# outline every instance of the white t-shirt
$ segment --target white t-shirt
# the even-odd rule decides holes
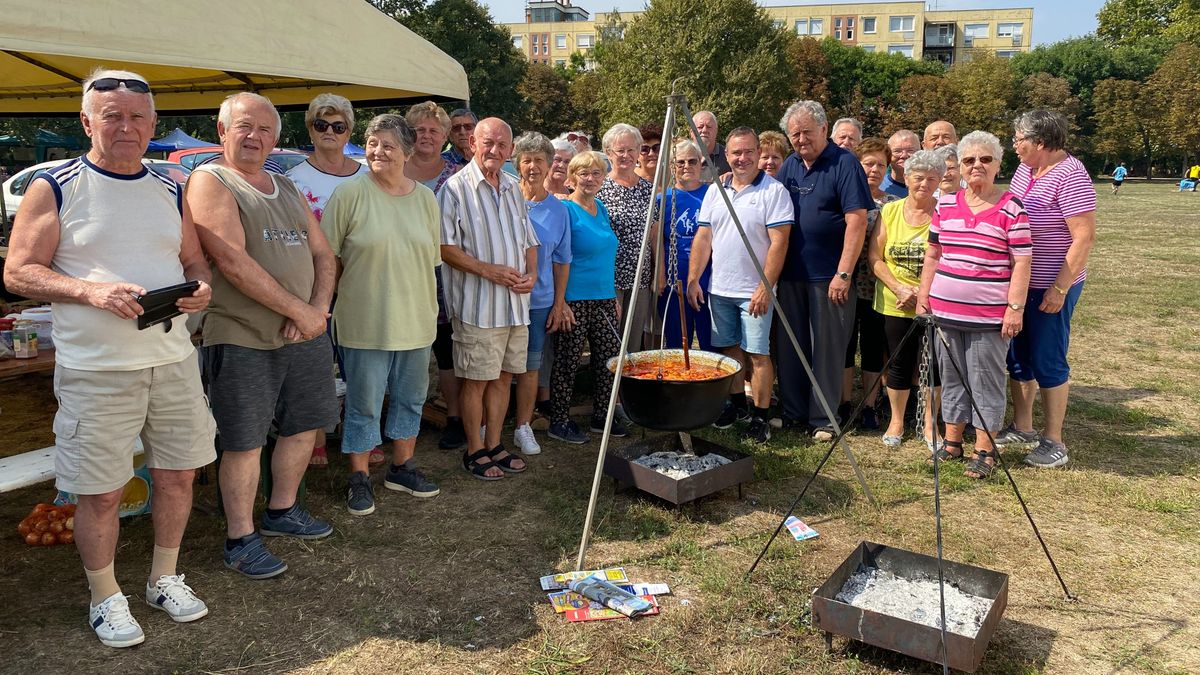
[[[316,168],[310,161],[306,160],[294,166],[286,174],[295,184],[319,222],[322,217],[326,203],[336,187],[348,179],[370,171],[365,165],[355,162],[358,168],[352,175],[342,176],[326,173]]]
[[[152,290],[185,282],[180,255],[182,240],[181,211],[181,188],[171,180],[144,168],[136,175],[113,174],[92,164],[85,156],[51,169],[36,179],[51,182],[58,203],[60,224],[59,244],[51,260],[51,268],[64,275],[95,282],[130,282]],[[52,308],[56,363],[67,368],[90,371],[132,371],[180,362],[194,351],[183,316],[173,318],[169,333],[162,324],[138,331],[137,322],[82,303],[54,302]]]
[[[712,294],[735,298],[751,298],[760,283],[760,278],[717,185],[713,183],[705,194],[699,213],[699,226],[712,229],[712,275],[709,289]],[[761,170],[753,183],[734,193],[729,181],[725,186],[735,210],[760,264],[764,264],[770,244],[768,229],[784,225],[792,225],[794,221],[794,210],[787,188]]]

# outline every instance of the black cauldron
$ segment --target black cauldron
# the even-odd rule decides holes
[[[690,363],[719,368],[726,373],[714,379],[698,381],[675,381],[621,377],[619,395],[625,412],[634,423],[646,428],[668,431],[688,431],[710,425],[718,418],[729,395],[731,378],[741,369],[741,364],[727,356],[705,351],[689,350]],[[683,359],[682,349],[667,349],[636,352],[626,355],[626,364],[655,364],[661,357],[664,361],[681,363]],[[608,370],[615,373],[617,360],[614,356],[607,363]]]

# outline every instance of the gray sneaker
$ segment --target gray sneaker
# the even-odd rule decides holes
[[[289,536],[301,539],[320,539],[328,536],[333,533],[333,528],[329,523],[315,518],[307,511],[300,508],[298,504],[294,504],[289,510],[277,517],[272,517],[269,513],[264,512],[261,523],[260,534],[264,536]]]
[[[995,444],[1001,448],[1012,449],[1032,449],[1038,447],[1041,437],[1037,431],[1031,431],[1027,432],[1017,430],[1014,426],[1010,425],[995,435]]]
[[[372,514],[375,510],[375,505],[373,497],[373,491],[369,476],[366,472],[360,471],[354,473],[349,477],[347,489],[347,508],[352,515],[361,516]]]
[[[1024,463],[1032,467],[1041,468],[1055,468],[1063,466],[1069,462],[1066,445],[1042,437],[1036,448],[1024,458]]]
[[[428,480],[420,470],[407,464],[399,467],[394,465],[390,466],[386,474],[384,484],[385,488],[396,491],[405,492],[419,498],[429,498],[437,496],[440,492],[438,486]]]

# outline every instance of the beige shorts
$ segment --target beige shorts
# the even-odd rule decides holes
[[[197,357],[195,350],[182,362],[132,371],[85,371],[56,366],[53,389],[60,405],[52,426],[56,437],[55,468],[58,489],[77,494],[102,494],[119,489],[133,477],[134,442],[140,436],[145,452],[146,466],[153,469],[186,470],[204,466],[215,460],[214,440],[216,428],[202,389]]]
[[[524,325],[495,328],[482,328],[461,322],[458,318],[452,318],[452,331],[454,371],[457,377],[480,381],[489,381],[498,379],[502,370],[517,375],[525,372],[528,353],[528,327]]]

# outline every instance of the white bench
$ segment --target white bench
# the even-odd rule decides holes
[[[13,456],[0,458],[0,493],[5,493],[52,479],[54,475],[54,445],[42,449],[26,452]]]

